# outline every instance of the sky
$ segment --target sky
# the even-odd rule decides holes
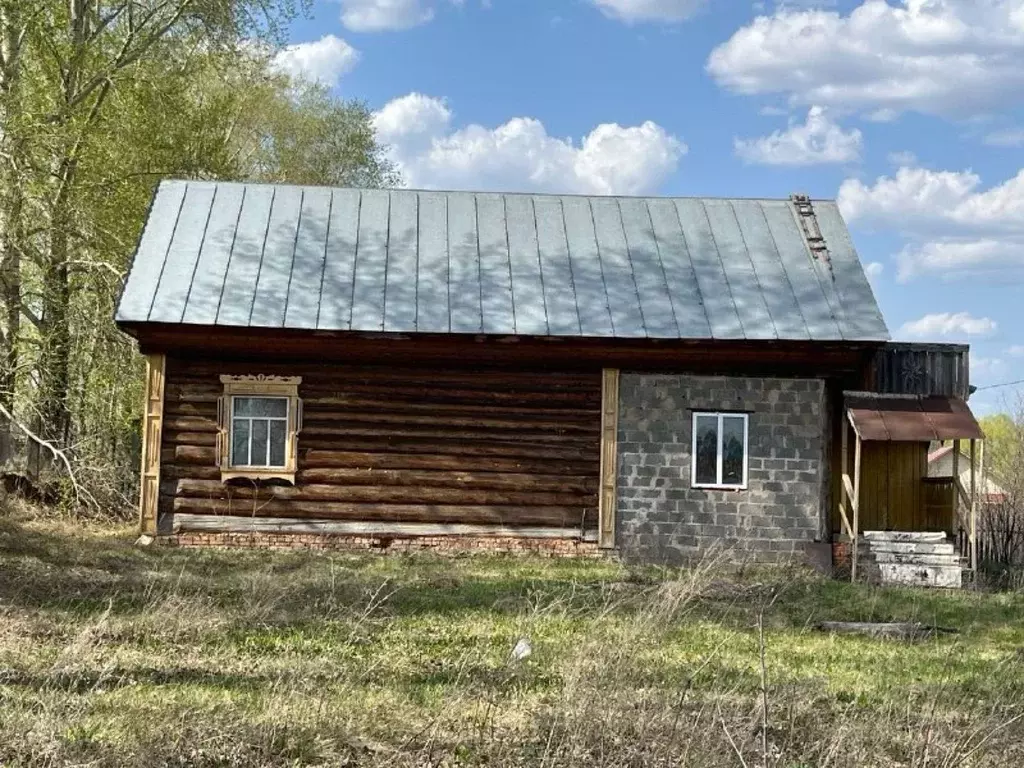
[[[276,58],[283,71],[330,86],[339,97],[363,99],[374,111],[375,128],[411,188],[784,198],[796,192],[838,200],[892,334],[896,340],[971,343],[972,382],[980,388],[1024,379],[1024,0],[414,0],[315,0],[310,13],[292,24],[289,44]],[[1024,393],[1024,385],[980,389],[970,400],[977,413],[1004,410]]]

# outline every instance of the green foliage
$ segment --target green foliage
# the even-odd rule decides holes
[[[73,463],[75,479],[69,499],[105,509],[129,508],[134,501],[141,363],[131,344],[112,324],[114,307],[156,183],[164,177],[382,186],[399,181],[374,135],[370,113],[362,103],[337,100],[319,86],[290,81],[272,67],[272,56],[293,16],[309,6],[305,0],[135,0],[111,4],[82,0],[5,0],[0,11],[0,158],[0,359],[0,404],[22,424],[63,450]],[[0,461],[64,471],[64,464],[24,439],[12,448],[8,433],[23,435],[4,418],[0,424]]]

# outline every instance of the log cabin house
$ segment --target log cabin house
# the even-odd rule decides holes
[[[471,548],[586,554],[613,551],[629,558],[674,563],[723,547],[745,558],[829,560],[834,539],[857,538],[861,456],[855,412],[847,410],[844,392],[886,393],[893,351],[885,324],[837,206],[833,201],[602,197],[325,188],[170,180],[159,185],[116,313],[117,324],[136,339],[148,365],[140,513],[143,534],[165,543],[398,549]],[[965,417],[937,437],[976,437],[966,405],[966,354],[954,368],[957,392],[918,391]]]

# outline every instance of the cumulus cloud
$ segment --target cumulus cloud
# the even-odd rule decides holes
[[[1024,357],[1024,345],[1014,345],[1009,347],[1006,351],[1009,356],[1014,357]]]
[[[591,0],[592,3],[608,16],[628,23],[647,22],[661,22],[676,23],[686,20],[707,4],[708,0]]]
[[[412,92],[385,105],[374,117],[376,130],[410,186],[432,188],[521,190],[602,194],[637,194],[653,192],[674,172],[688,147],[653,121],[627,127],[612,123],[599,125],[580,141],[551,137],[537,118],[516,117],[494,128],[473,124],[454,129],[452,112],[442,100]]]
[[[871,283],[874,285],[884,272],[884,265],[880,262],[875,261],[865,264],[864,269],[865,273]]]
[[[322,84],[330,88],[336,86],[341,76],[353,69],[359,58],[358,51],[341,38],[328,34],[318,40],[289,45],[275,55],[273,59],[273,66],[279,71],[284,72],[294,78]]]
[[[902,338],[920,339],[978,336],[990,335],[997,329],[997,323],[988,317],[975,317],[967,312],[928,314],[916,320],[905,323],[900,329],[899,334]]]
[[[845,131],[831,119],[824,108],[816,106],[810,109],[805,123],[797,123],[791,120],[787,130],[778,130],[767,136],[748,139],[737,138],[734,142],[736,154],[748,163],[771,165],[800,166],[854,162],[859,159],[862,145],[862,133],[856,129]]]
[[[893,176],[882,176],[870,185],[858,179],[849,179],[841,185],[838,197],[840,207],[847,220],[901,233],[909,241],[898,255],[899,279],[906,280],[920,274],[952,275],[1002,269],[1002,278],[1009,279],[1024,268],[1024,170],[1001,184],[985,189],[979,176],[971,171],[935,171],[918,168],[903,167]]]
[[[433,5],[423,0],[340,0],[342,8],[341,21],[349,30],[361,32],[372,32],[388,30],[401,30],[411,28],[427,22],[433,18],[435,11]]]
[[[792,102],[860,110],[879,119],[891,119],[904,110],[958,117],[1004,107],[1009,94],[1024,94],[1024,8],[1019,0],[905,0],[893,6],[883,0],[865,0],[848,14],[835,10],[797,9],[784,4],[769,15],[761,15],[713,50],[706,65],[710,74],[721,86],[743,94],[786,94]]]

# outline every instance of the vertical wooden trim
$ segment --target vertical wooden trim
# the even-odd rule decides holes
[[[140,472],[140,528],[142,533],[153,535],[157,532],[157,526],[160,480],[160,462],[165,383],[166,357],[161,354],[147,355],[141,474]]]
[[[851,556],[851,582],[856,580],[859,549],[859,524],[862,453],[862,441],[859,435],[856,435],[854,458],[854,482],[852,503],[853,509],[853,536]]]
[[[618,460],[617,439],[619,396],[619,369],[604,369],[602,382],[600,485],[599,510],[599,544],[601,548],[611,548],[615,547]]]

